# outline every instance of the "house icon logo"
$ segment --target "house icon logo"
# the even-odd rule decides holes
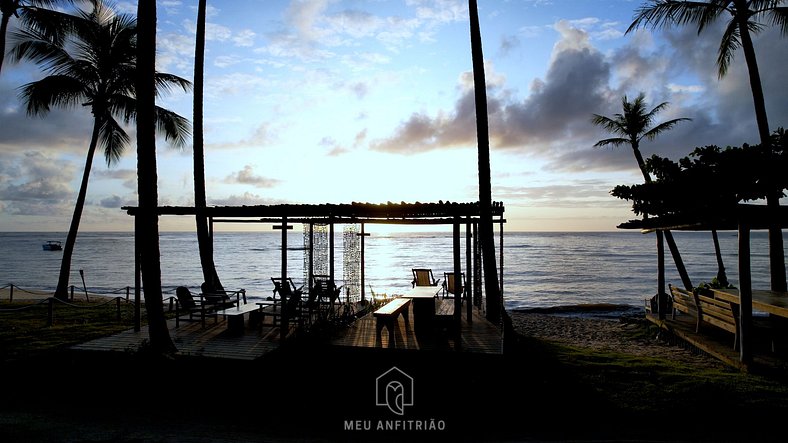
[[[404,415],[405,406],[413,406],[414,392],[414,387],[413,378],[395,366],[380,375],[376,378],[376,406],[387,406],[392,413],[399,415]]]

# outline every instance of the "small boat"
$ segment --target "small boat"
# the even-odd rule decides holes
[[[49,251],[53,251],[62,250],[62,245],[61,241],[48,241],[42,245],[43,249],[44,250]]]

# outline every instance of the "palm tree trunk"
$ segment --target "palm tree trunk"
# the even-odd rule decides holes
[[[726,287],[729,285],[722,256],[718,238],[718,234],[716,229],[712,229],[712,234],[715,251],[718,267],[717,279],[720,285]]]
[[[761,145],[765,148],[770,144],[770,132],[761,81],[754,47],[747,23],[748,17],[743,13],[736,16],[741,38],[741,47],[744,53],[747,66]],[[779,225],[778,218],[779,198],[780,192],[768,192],[767,197],[767,205],[770,215],[770,225],[768,231],[769,246],[771,290],[785,292],[788,288],[786,277],[784,251],[782,231]],[[749,8],[744,0],[735,0],[736,10],[745,11]]]
[[[95,120],[82,179],[69,230],[63,250],[59,277],[54,296],[61,300],[68,300],[68,288],[71,270],[71,262],[74,248],[84,207],[90,174],[98,141],[101,125],[97,118]]]
[[[10,11],[2,10],[2,16],[0,19],[0,73],[2,73],[2,68],[4,60],[5,53],[6,37],[7,30],[11,15],[14,11]]]
[[[664,230],[664,238],[668,246],[680,277],[685,288],[689,291],[693,290],[693,286],[674,238],[670,230]],[[652,180],[646,168],[645,162],[639,149],[639,145],[637,140],[632,140],[632,148],[638,165],[644,178],[645,183],[651,183]],[[647,219],[647,215],[643,217]]]
[[[199,0],[196,36],[194,78],[193,141],[194,171],[194,187],[196,215],[196,224],[199,252],[204,281],[213,289],[223,290],[215,265],[213,257],[213,240],[209,233],[207,217],[200,210],[207,206],[205,184],[204,142],[203,125],[204,67],[206,6],[206,0]]]
[[[137,230],[135,234],[141,247],[140,258],[142,279],[149,330],[150,344],[153,351],[161,355],[169,355],[177,349],[171,339],[164,314],[161,284],[161,267],[157,207],[158,203],[157,186],[157,171],[155,141],[156,137],[155,108],[155,90],[156,8],[156,0],[139,0],[138,5],[137,89],[137,142],[139,211],[135,224]]]
[[[485,291],[487,298],[487,319],[496,324],[500,323],[502,307],[501,293],[498,281],[492,215],[491,176],[490,168],[489,135],[487,112],[486,82],[485,78],[481,34],[476,0],[469,0],[470,24],[471,43],[477,128],[480,219],[480,229],[484,274]]]

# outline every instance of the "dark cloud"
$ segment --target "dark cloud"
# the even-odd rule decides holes
[[[645,92],[649,108],[666,101],[669,105],[658,117],[657,122],[680,117],[692,118],[692,122],[684,122],[652,141],[644,141],[641,149],[646,157],[655,154],[675,158],[687,155],[696,147],[711,144],[723,146],[758,142],[749,79],[743,54],[738,53],[727,76],[719,80],[715,64],[721,31],[712,29],[700,36],[692,29],[685,28],[663,33],[670,45],[656,47],[647,31],[630,34],[626,43],[611,53],[603,53],[592,46],[586,33],[560,21],[554,28],[561,34],[544,79],[534,79],[527,98],[519,99],[501,84],[488,84],[488,115],[492,148],[547,159],[546,169],[556,171],[606,171],[637,170],[630,148],[606,149],[592,148],[596,141],[611,135],[590,123],[592,114],[611,115],[621,112],[621,98],[625,95],[632,99],[640,92]],[[450,111],[433,116],[415,112],[397,128],[390,137],[370,142],[371,149],[387,152],[411,154],[433,150],[475,145],[475,111],[472,89],[466,86]],[[783,88],[788,49],[778,31],[773,29],[761,33],[755,42],[771,127],[784,126],[788,121],[788,88]],[[485,70],[488,78],[493,77],[492,65]]]
[[[123,186],[129,189],[136,191],[137,189],[137,171],[130,169],[101,169],[92,171],[92,175],[97,179],[109,179],[120,180],[123,182]]]
[[[113,195],[113,196],[105,198],[100,201],[99,206],[104,208],[108,208],[117,209],[125,205],[127,200],[117,195]]]

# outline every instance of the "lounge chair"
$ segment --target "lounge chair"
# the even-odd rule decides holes
[[[412,271],[413,274],[412,287],[421,286],[438,286],[439,280],[434,278],[432,270],[427,268],[413,268]]]
[[[274,286],[272,298],[274,305],[264,308],[263,314],[272,317],[274,326],[278,324],[278,319],[282,317],[285,309],[288,309],[288,322],[296,319],[301,322],[301,312],[304,304],[303,293],[303,285],[297,288],[291,278],[287,278],[285,284],[282,284],[282,278],[272,277],[271,280]]]
[[[195,299],[189,289],[184,286],[176,287],[176,297],[175,301],[176,315],[176,329],[179,325],[180,321],[184,320],[189,321],[200,321],[205,328],[205,318],[209,316],[214,317],[215,321],[218,321],[217,309],[215,304],[209,303],[202,299]],[[181,310],[188,314],[188,319],[181,319]],[[198,318],[194,317],[198,314]]]
[[[246,303],[246,291],[242,289],[234,291],[211,289],[205,281],[201,286],[201,291],[200,296],[208,305],[214,305],[218,309],[226,309],[240,304],[242,298],[245,305]],[[232,300],[234,296],[236,300]]]
[[[459,294],[461,298],[465,299],[466,291],[465,276],[464,272],[460,274],[461,276],[461,281],[460,286],[457,291],[455,288],[455,272],[444,272],[444,277],[442,285],[443,298],[447,298],[451,296],[456,296],[456,294]]]
[[[334,311],[335,307],[340,301],[341,290],[342,286],[338,287],[336,285],[329,275],[313,275],[313,285],[312,290],[316,297],[316,301],[319,315],[323,318],[330,316]]]

